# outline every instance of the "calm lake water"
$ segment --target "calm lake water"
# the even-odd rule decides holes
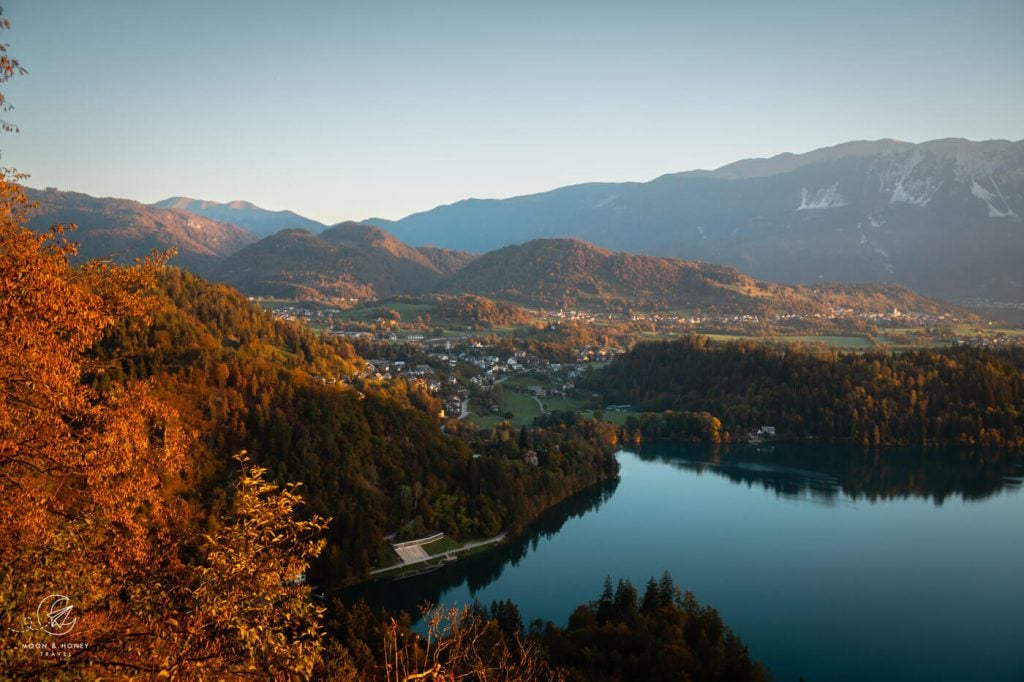
[[[573,607],[598,597],[605,577],[629,578],[641,591],[648,578],[668,570],[680,587],[716,609],[778,680],[840,681],[845,680],[1024,680],[1024,505],[1022,456],[976,452],[928,450],[866,451],[825,446],[734,447],[729,449],[661,444],[619,454],[621,478],[582,494],[546,514],[524,537],[419,578],[360,587],[344,596],[413,612],[422,601],[444,604],[511,599],[519,605],[525,623],[538,617],[564,626]]]

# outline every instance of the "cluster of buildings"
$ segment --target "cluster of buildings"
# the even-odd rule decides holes
[[[326,325],[338,315],[342,313],[342,310],[338,308],[323,308],[314,309],[297,305],[286,305],[278,307],[272,308],[271,311],[274,316],[281,319],[304,322],[304,323],[317,322]],[[256,297],[249,297],[250,300],[259,301]]]
[[[950,314],[908,313],[895,308],[882,312],[859,311],[849,307],[830,307],[827,311],[811,313],[769,313],[764,315],[731,313],[714,313],[698,315],[677,314],[669,312],[631,313],[628,321],[637,322],[651,322],[657,324],[669,324],[714,326],[718,325],[729,326],[739,324],[782,324],[813,321],[861,320],[879,324],[898,324],[904,326],[931,326],[956,323],[958,319]]]
[[[986,334],[979,331],[977,334],[957,336],[951,341],[955,345],[960,345],[987,348],[1001,348],[1024,345],[1024,334],[1019,334],[1013,335],[1004,333]]]
[[[514,377],[529,377],[531,384],[520,388],[537,399],[569,395],[585,371],[585,363],[594,360],[606,360],[622,350],[606,348],[579,348],[576,362],[553,362],[521,349],[512,350],[496,348],[477,341],[442,338],[405,337],[390,358],[368,358],[364,378],[383,381],[401,378],[409,382],[423,382],[430,392],[442,400],[445,415],[463,418],[468,412],[468,401],[472,395],[481,393]],[[407,359],[393,359],[400,355]]]

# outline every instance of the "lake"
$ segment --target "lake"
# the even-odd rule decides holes
[[[525,623],[538,617],[564,626],[574,606],[598,598],[605,577],[628,578],[642,591],[647,579],[668,570],[680,587],[714,608],[779,680],[839,681],[846,680],[1024,680],[1024,496],[1021,492],[1024,457],[1005,453],[898,449],[871,451],[831,446],[783,445],[720,448],[658,443],[619,455],[621,477],[577,496],[548,512],[523,536],[503,546],[417,578],[362,586],[346,592],[345,599],[364,597],[372,604],[415,611],[421,601],[446,604],[511,599],[519,605]]]

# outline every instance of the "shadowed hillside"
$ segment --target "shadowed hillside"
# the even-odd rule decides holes
[[[377,298],[397,294],[421,293],[431,290],[441,279],[445,271],[434,262],[446,268],[453,267],[464,259],[463,255],[436,249],[427,252],[431,257],[399,241],[381,229],[370,225],[348,222],[335,226],[315,236],[303,230],[284,230],[240,251],[224,261],[219,270],[218,278],[251,295],[276,296],[295,298],[339,297],[354,298]]]
[[[38,203],[38,209],[33,212],[29,225],[36,232],[44,231],[54,224],[76,223],[77,229],[69,234],[70,239],[79,243],[78,259],[109,259],[121,263],[132,263],[134,259],[148,255],[154,249],[162,251],[172,248],[177,249],[176,265],[203,272],[217,261],[256,240],[256,236],[238,226],[193,215],[182,211],[158,208],[127,199],[97,198],[81,193],[59,191],[54,189],[40,190],[26,189],[29,198]]]

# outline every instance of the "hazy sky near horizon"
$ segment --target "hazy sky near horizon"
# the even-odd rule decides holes
[[[373,216],[393,218],[470,197],[508,197],[588,181],[644,181],[665,173],[721,166],[737,159],[805,151],[854,139],[1024,139],[1024,3],[1019,0],[860,2],[750,2],[456,1],[272,2],[227,0],[156,3],[133,0],[7,0],[0,4],[13,26],[1,36],[29,73],[4,85],[20,134],[0,137],[3,164],[31,174],[28,184],[153,202],[176,194],[224,202],[241,198],[271,209],[289,209],[327,223]]]

